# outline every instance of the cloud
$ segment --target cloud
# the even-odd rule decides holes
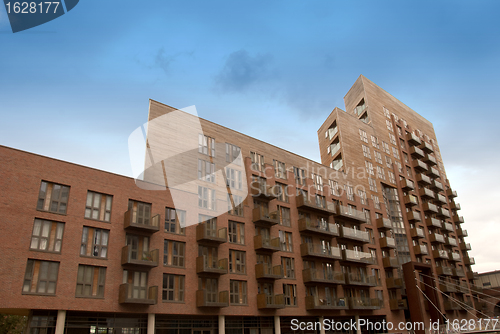
[[[222,69],[215,79],[215,85],[220,91],[227,92],[241,92],[250,88],[259,82],[262,82],[270,78],[271,73],[272,57],[270,54],[258,54],[254,56],[250,55],[246,50],[240,50],[230,54],[227,59]]]
[[[167,55],[163,47],[158,50],[158,51],[155,57],[155,66],[161,68],[165,73],[169,73],[170,64],[175,60],[176,56],[174,55]]]

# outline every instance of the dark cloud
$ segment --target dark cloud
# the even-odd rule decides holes
[[[230,54],[219,74],[216,76],[215,81],[216,87],[222,91],[229,92],[242,92],[257,83],[268,79],[272,71],[271,67],[272,63],[272,56],[269,54],[258,54],[254,56],[250,55],[246,50],[240,50]]]

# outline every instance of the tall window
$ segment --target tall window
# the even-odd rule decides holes
[[[151,215],[151,204],[132,200],[129,200],[129,212],[131,209],[132,217],[132,222],[137,224],[150,225]]]
[[[391,144],[396,145],[397,145],[396,137],[392,134],[389,134]]]
[[[377,163],[382,164],[383,164],[382,157],[380,152],[376,151],[375,154],[375,159]]]
[[[374,175],[374,171],[372,163],[368,161],[365,161],[365,165],[367,173],[370,175]]]
[[[295,278],[295,265],[294,258],[284,257],[281,258],[281,263],[283,270],[284,278]]]
[[[230,194],[227,195],[228,207],[228,213],[232,215],[238,216],[242,216],[244,215],[243,204],[243,199],[241,196]]]
[[[386,155],[385,157],[386,161],[386,164],[387,168],[392,169],[392,161],[391,157]]]
[[[379,142],[377,138],[375,136],[371,135],[371,138],[372,146],[378,148],[376,149],[380,149]]]
[[[185,261],[184,263],[185,255],[185,243],[177,241],[169,240],[164,240],[164,258],[163,262],[165,266],[184,267]]]
[[[321,175],[313,174],[312,175],[312,180],[313,178],[314,185],[317,191],[323,191],[323,182],[322,177]]]
[[[184,302],[184,296],[185,276],[183,275],[164,274],[163,275],[163,281],[162,300],[166,302]]]
[[[353,187],[350,185],[348,185],[347,188],[347,199],[353,201],[354,201],[354,194]]]
[[[277,160],[273,160],[275,171],[275,177],[283,179],[287,179],[285,163],[281,162]]]
[[[146,272],[137,271],[123,270],[123,283],[128,285],[128,298],[135,299],[147,299],[147,289],[148,273]]]
[[[380,200],[379,202],[379,197],[377,196],[372,195],[372,199],[374,203],[375,208],[377,209],[381,209]]]
[[[253,170],[263,172],[265,168],[264,165],[264,156],[255,152],[250,152],[251,160],[252,162],[251,167]]]
[[[230,250],[229,253],[229,271],[232,273],[245,274],[246,272],[246,254],[244,251]]]
[[[360,199],[360,203],[364,205],[365,205],[367,201],[366,200],[366,192],[363,190],[359,190],[358,188],[358,195]]]
[[[198,159],[198,179],[213,183],[215,183],[215,164],[209,161],[201,160],[203,159]]]
[[[109,231],[101,229],[90,227],[83,227],[82,239],[81,243],[80,256],[87,256],[105,258],[107,257],[107,251],[109,235]]]
[[[179,234],[185,234],[185,227],[186,211],[165,207],[165,232]]]
[[[289,202],[287,190],[287,185],[279,183],[276,183],[276,185],[278,190],[277,199],[283,202]]]
[[[369,147],[363,144],[362,143],[363,154],[365,157],[371,159],[371,153]]]
[[[241,148],[237,146],[232,144],[226,143],[226,162],[231,162],[235,164],[240,165],[242,164],[241,157],[240,152],[241,154]]]
[[[286,207],[280,206],[278,206],[279,218],[279,224],[285,226],[290,227],[291,225],[290,213],[290,209]]]
[[[198,191],[199,207],[207,209],[214,210],[216,209],[216,201],[215,190],[200,186],[198,186]]]
[[[104,297],[104,288],[105,282],[106,268],[102,267],[83,265],[79,265],[78,268],[77,278],[76,295],[78,297]]]
[[[364,142],[368,143],[367,135],[366,131],[359,129],[360,139]]]
[[[377,192],[377,188],[376,181],[374,179],[370,178],[368,178],[370,190],[374,192]]]
[[[280,243],[281,249],[282,251],[293,252],[293,244],[292,233],[283,231],[280,230],[279,233]]]
[[[242,172],[238,170],[236,170],[232,168],[226,167],[225,171],[226,173],[226,185],[233,189],[241,190],[242,188]]]
[[[305,170],[297,167],[293,167],[295,180],[297,184],[302,185],[306,185],[306,181]]]
[[[247,304],[247,281],[230,280],[230,303],[233,304]]]
[[[385,180],[385,176],[384,169],[382,168],[383,167],[377,166],[377,176],[380,180],[381,179]]]
[[[61,252],[62,241],[64,228],[64,223],[55,222],[39,219],[35,219],[33,229],[30,247],[30,249],[35,250],[55,252]]]
[[[388,170],[388,174],[389,182],[390,182],[394,184],[396,183],[395,178],[395,174],[393,172],[389,171]]]
[[[393,147],[392,146],[393,154],[394,158],[399,159],[399,153],[397,148]]]
[[[206,136],[202,134],[199,134],[199,145],[198,152],[213,157],[215,157],[215,141],[213,138]]]
[[[37,205],[38,210],[53,212],[57,213],[66,214],[68,198],[69,196],[69,188],[70,187],[50,182],[42,181],[41,183]]]
[[[286,306],[296,306],[297,304],[297,297],[296,284],[283,284],[283,292]]]
[[[330,190],[331,195],[338,196],[340,195],[339,192],[340,194],[338,182],[339,181],[329,180],[329,184]]]
[[[85,214],[85,218],[109,222],[111,213],[112,201],[112,196],[90,191],[88,191],[87,196]]]
[[[23,286],[23,293],[46,294],[55,294],[58,274],[59,262],[44,261],[28,259]]]
[[[241,244],[245,244],[244,231],[244,226],[246,226],[242,223],[232,221],[228,221],[228,232],[229,242],[232,243]]]
[[[388,144],[389,143],[383,142],[382,141],[384,151],[388,154],[390,155],[391,153],[390,148]]]

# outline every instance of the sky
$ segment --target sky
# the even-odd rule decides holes
[[[500,89],[500,30],[498,1],[355,0],[267,1],[108,1],[86,0],[80,2],[73,10],[53,21],[22,32],[12,33],[4,6],[0,10],[0,144],[124,175],[131,175],[127,144],[128,136],[147,120],[148,104],[151,99],[179,108],[195,105],[199,116],[314,160],[320,161],[316,131],[335,106],[344,109],[343,97],[361,73],[433,123],[449,180],[458,197],[472,249],[470,253],[476,259],[475,272],[500,270],[500,214],[495,208],[500,199],[499,157],[497,124],[500,118],[495,98]]]

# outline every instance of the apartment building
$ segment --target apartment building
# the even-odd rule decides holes
[[[425,284],[422,274],[417,279],[419,288],[430,295],[435,287],[447,295],[436,294],[438,310],[451,319],[468,316],[467,307],[473,307],[473,260],[466,255],[471,246],[464,242],[463,218],[458,215],[461,206],[453,200],[458,195],[449,185],[432,124],[361,75],[345,97],[346,112],[336,107],[318,130],[321,164],[211,122],[184,113],[155,101],[150,101],[149,122],[175,113],[200,126],[186,142],[196,141],[196,149],[172,162],[146,163],[143,181],[0,146],[1,179],[0,208],[0,276],[3,283],[0,289],[0,312],[29,315],[30,333],[173,333],[186,334],[245,333],[258,334],[347,332],[339,326],[333,329],[305,326],[325,321],[342,324],[363,319],[375,324],[386,322],[397,324],[411,319],[401,265],[410,261],[431,267]],[[158,154],[181,142],[161,140],[159,145],[153,145],[155,136],[165,136],[165,128],[148,128],[147,154]],[[427,298],[421,296],[411,302],[418,304],[429,321]],[[189,189],[173,194],[174,185],[193,179]],[[381,330],[358,329],[350,332],[385,332]],[[306,327],[297,329],[297,321]],[[407,332],[396,328],[389,332]]]

